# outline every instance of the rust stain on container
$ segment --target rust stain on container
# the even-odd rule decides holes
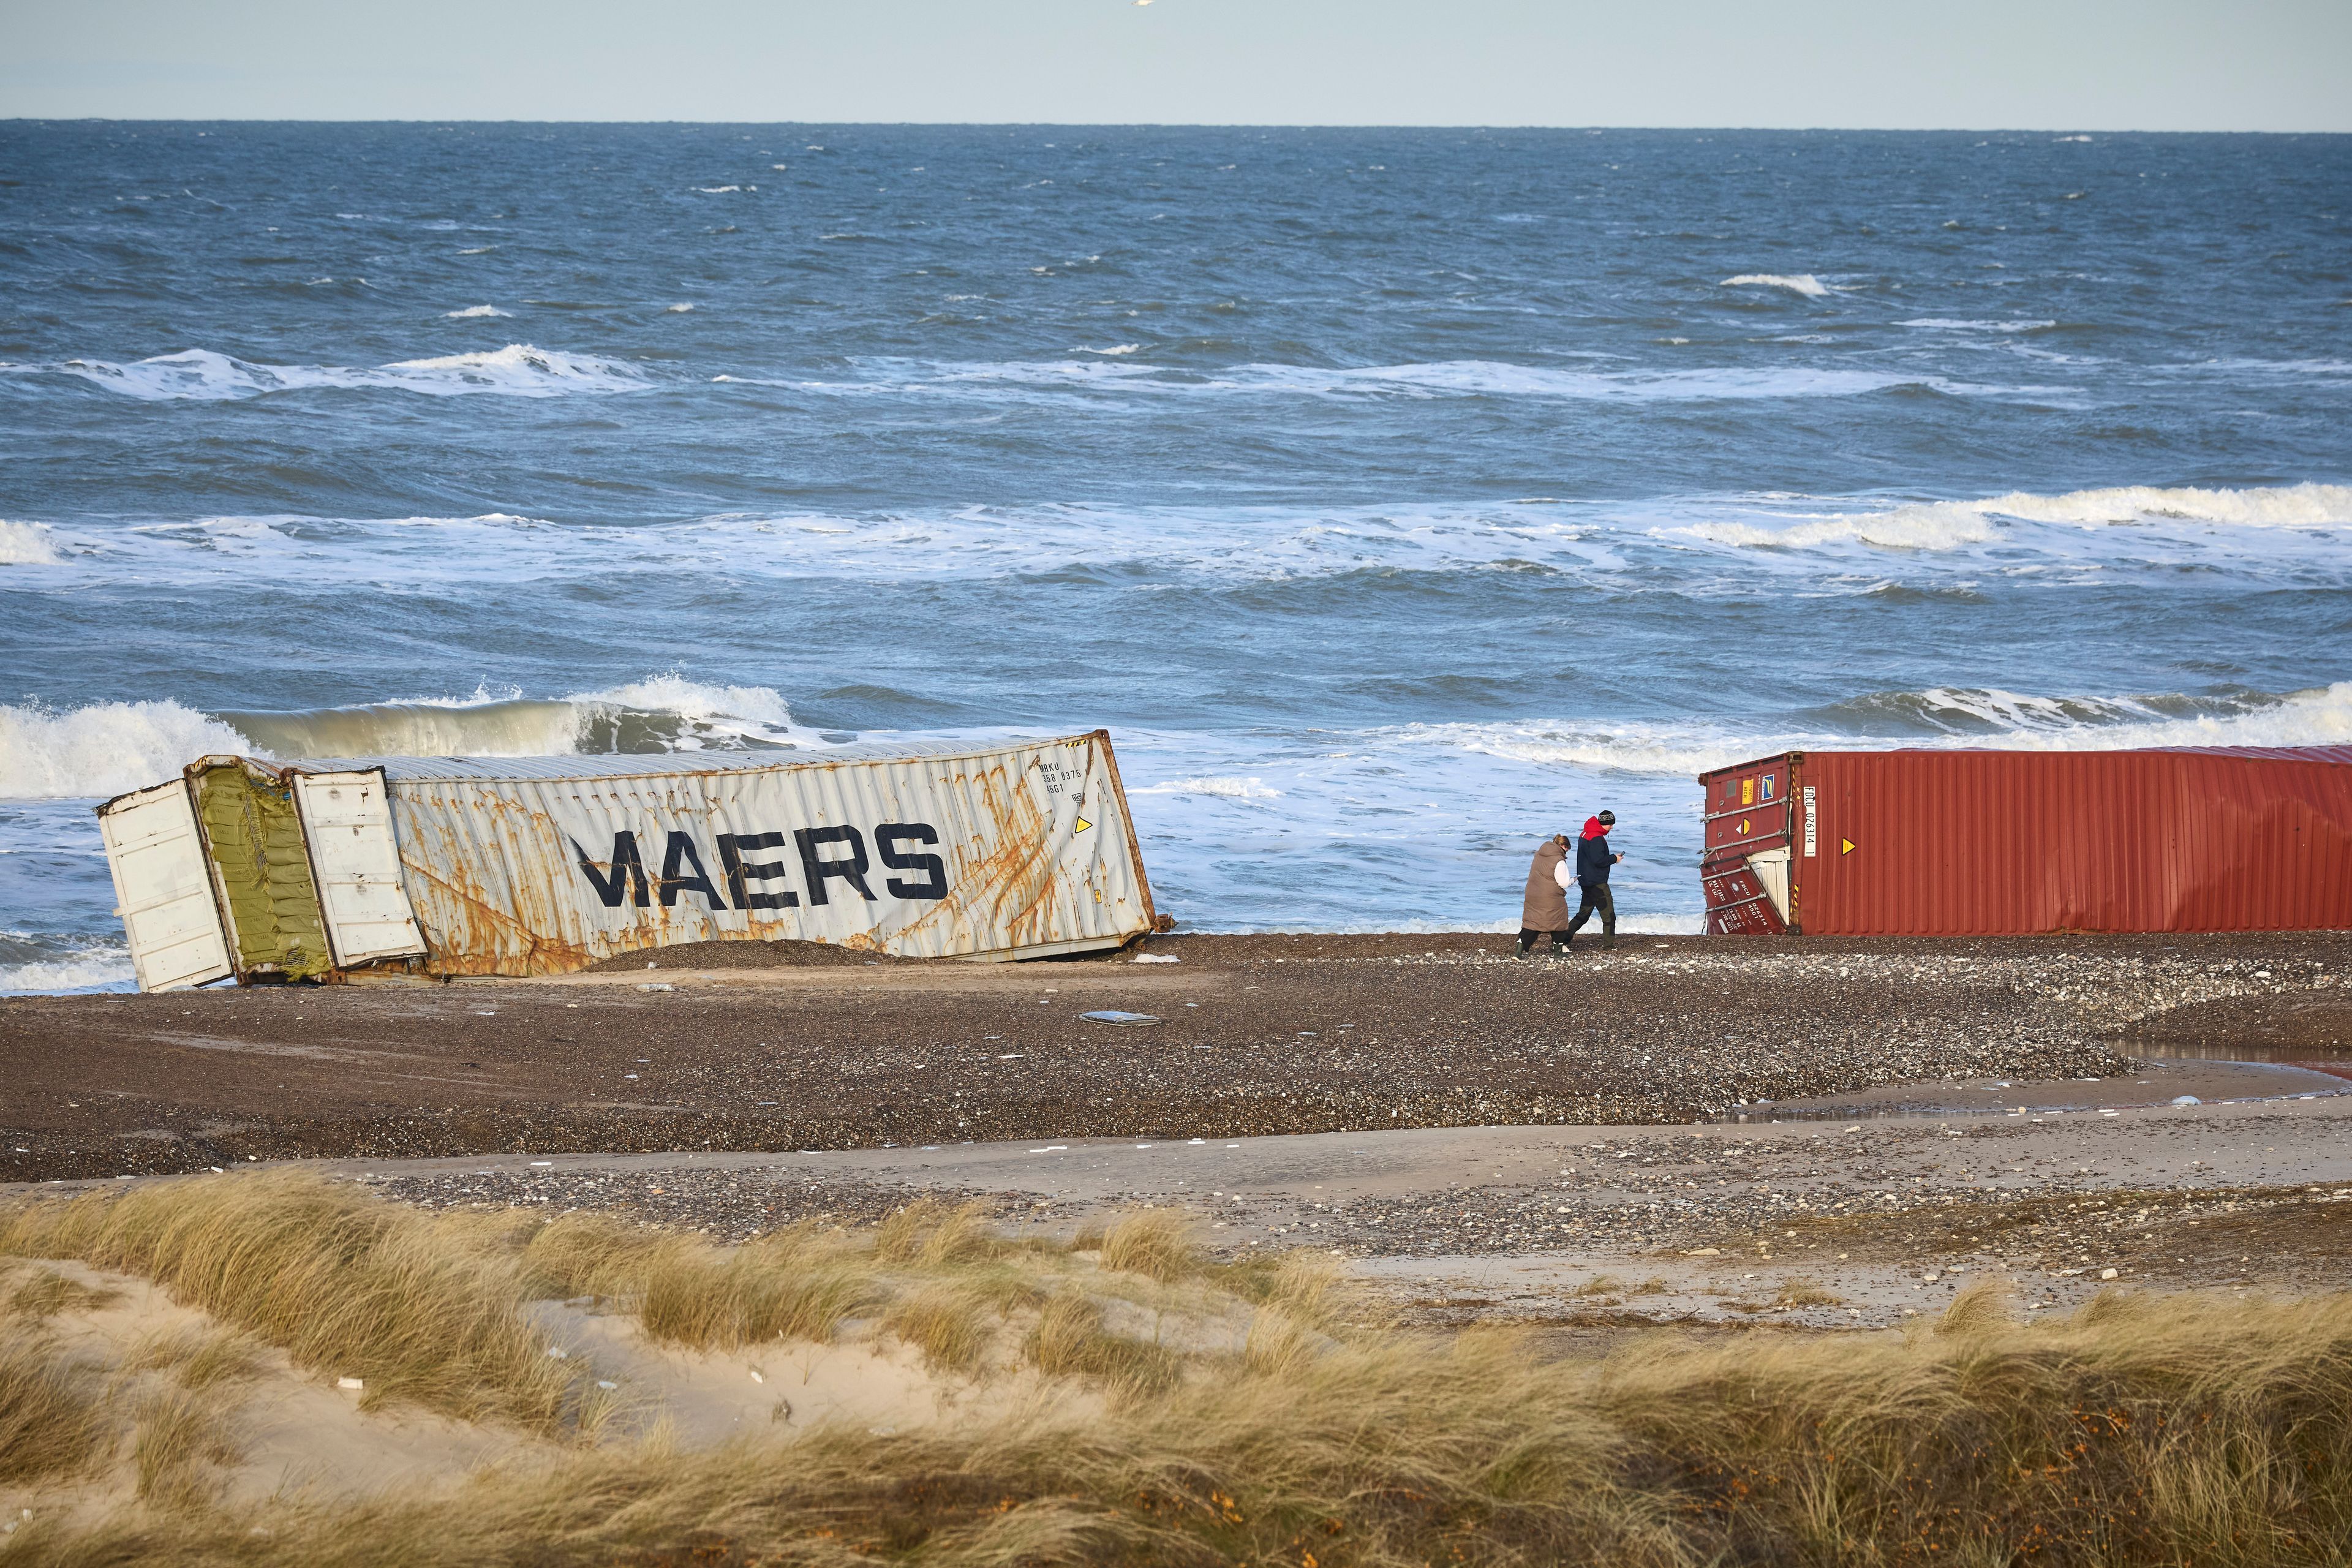
[[[435,973],[547,974],[686,941],[799,939],[908,956],[1017,957],[1117,945],[1153,927],[1155,915],[1107,732],[960,752],[860,751],[772,762],[743,756],[384,762],[404,873]]]
[[[412,918],[425,955],[401,963],[439,975],[532,975],[571,972],[609,958],[695,941],[795,939],[906,956],[1013,959],[1115,946],[1160,927],[1108,732],[958,749],[844,748],[817,754],[732,753],[485,759],[415,758],[343,759],[278,765],[208,758],[208,765],[249,769],[266,784],[380,774],[405,910],[392,900],[393,921]],[[369,911],[379,927],[388,911],[379,898]]]
[[[1700,774],[1706,818],[1701,873],[1711,933],[1988,935],[2079,931],[2206,931],[2352,928],[2352,747],[2215,748],[2094,752],[1905,751],[1790,752]]]

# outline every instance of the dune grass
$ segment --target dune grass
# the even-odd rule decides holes
[[[1197,1268],[1197,1250],[1193,1237],[1194,1223],[1180,1210],[1163,1208],[1134,1211],[1121,1217],[1107,1230],[1100,1246],[1101,1266],[1109,1270],[1136,1273],[1163,1283],[1181,1278]]]
[[[64,1353],[40,1335],[16,1327],[0,1327],[0,1484],[29,1482],[84,1473],[107,1458],[116,1445],[115,1422],[105,1407],[103,1369]]]
[[[470,1419],[499,1417],[541,1430],[558,1426],[571,1394],[568,1379],[515,1310],[520,1293],[517,1261],[495,1243],[519,1223],[505,1217],[495,1226],[385,1205],[348,1187],[302,1178],[257,1176],[144,1184],[125,1193],[20,1204],[0,1215],[0,1254],[72,1258],[153,1279],[177,1300],[284,1349],[307,1370],[363,1378],[368,1404],[404,1399]]]
[[[89,1529],[26,1531],[9,1550],[23,1563],[579,1564],[919,1563],[925,1568],[1008,1568],[1020,1563],[1544,1564],[1916,1563],[2324,1564],[2352,1555],[2352,1295],[2278,1301],[2105,1295],[2068,1319],[2017,1322],[1996,1288],[1973,1286],[1942,1316],[1902,1334],[1640,1336],[1601,1360],[1559,1356],[1528,1334],[1358,1327],[1328,1258],[1252,1265],[1222,1282],[1154,1219],[1127,1273],[1251,1321],[1244,1349],[1184,1353],[1110,1332],[1099,1294],[1120,1276],[971,1235],[945,1242],[955,1211],[931,1211],[872,1247],[799,1230],[730,1253],[698,1239],[600,1221],[478,1221],[449,1230],[449,1273],[409,1272],[412,1310],[429,1321],[449,1285],[442,1352],[479,1383],[505,1365],[481,1351],[483,1301],[560,1289],[647,1302],[674,1271],[730,1304],[678,1321],[716,1338],[785,1323],[839,1323],[769,1307],[771,1278],[841,1277],[869,1295],[879,1330],[913,1342],[936,1367],[983,1368],[969,1337],[1011,1312],[1035,1372],[1112,1395],[1030,1404],[986,1424],[887,1434],[845,1426],[690,1452],[656,1441],[570,1446],[539,1469],[486,1474],[455,1498],[394,1495],[328,1510],[280,1503],[233,1510],[182,1494],[165,1521],[128,1510]],[[195,1216],[16,1211],[4,1236],[140,1258],[202,1282],[212,1277],[158,1237],[308,1262],[290,1276],[313,1305],[373,1298],[403,1226],[450,1224],[360,1198],[234,1179],[152,1188]],[[256,1334],[301,1336],[304,1326],[245,1305]],[[444,1387],[425,1361],[422,1337],[414,1385]],[[170,1494],[175,1471],[159,1457],[155,1491]],[[142,1428],[169,1455],[162,1415]]]

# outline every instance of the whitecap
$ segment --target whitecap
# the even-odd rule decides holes
[[[57,548],[55,531],[47,525],[0,520],[0,566],[57,564],[61,559]]]
[[[1262,779],[1254,777],[1199,776],[1166,781],[1141,787],[1131,793],[1141,795],[1198,795],[1241,800],[1268,800],[1280,798],[1283,791],[1266,786]]]
[[[692,302],[678,302],[666,307],[667,313],[686,313],[692,312],[696,308]]]
[[[707,187],[693,187],[699,194],[726,194],[739,192],[743,188],[736,184],[718,186]]]
[[[1828,544],[1856,543],[1888,548],[1937,551],[1990,542],[1999,531],[1979,503],[1954,502],[1900,507],[1888,511],[1818,519],[1776,527],[1735,521],[1706,522],[1675,531],[1686,536],[1729,546],[1798,549]]]
[[[511,312],[486,303],[444,312],[446,319],[502,318],[510,316]]]
[[[634,369],[610,361],[510,343],[498,350],[405,361],[373,368],[265,364],[239,360],[210,350],[189,350],[126,364],[97,360],[69,360],[56,368],[119,394],[147,401],[238,399],[289,391],[325,389],[399,389],[433,396],[482,392],[529,396],[635,391],[648,384]]]
[[[2023,519],[2090,527],[2135,524],[2151,520],[2176,520],[2262,528],[2352,527],[2352,486],[2305,482],[2294,486],[2228,489],[2129,487],[2087,489],[2049,497],[2016,491],[1979,504],[1991,511]]]
[[[55,956],[0,964],[0,994],[78,994],[131,991],[136,989],[135,971],[126,944],[91,944],[66,949]]]
[[[1720,287],[1768,287],[1780,289],[1812,299],[1823,298],[1832,291],[1832,287],[1822,282],[1812,274],[1799,275],[1744,274],[1722,279]]]
[[[1901,327],[1958,331],[1980,331],[2005,333],[2023,332],[2055,327],[2055,320],[2001,321],[1927,318],[1902,321],[1894,324]]]
[[[247,738],[215,718],[170,700],[100,703],[59,710],[40,704],[0,705],[0,799],[104,798],[176,776],[185,763],[207,752],[237,752],[251,749]]]
[[[1927,551],[1946,551],[1990,542],[2001,534],[2001,520],[2091,529],[2108,527],[2162,527],[2181,522],[2254,529],[2321,529],[2352,527],[2352,486],[2305,483],[2293,486],[2226,489],[2121,487],[2045,495],[2018,492],[1976,500],[1917,503],[1882,511],[1813,518],[1790,522],[1707,521],[1671,531],[1726,546],[1793,549],[1850,543]]]

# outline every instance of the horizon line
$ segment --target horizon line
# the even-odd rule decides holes
[[[800,120],[642,118],[572,119],[499,119],[461,116],[378,116],[338,119],[292,116],[134,117],[106,115],[0,115],[0,126],[74,125],[545,126],[798,127],[888,129],[1053,130],[1062,132],[1160,130],[1414,132],[1643,132],[1702,134],[2033,135],[2352,137],[2352,130],[2246,128],[2161,129],[2087,124],[1970,126],[1610,124],[1496,121],[1492,122],[1260,121],[1102,121],[1034,120]]]

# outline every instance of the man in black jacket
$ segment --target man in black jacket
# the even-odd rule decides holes
[[[1580,890],[1580,908],[1568,928],[1570,940],[1584,926],[1597,909],[1601,916],[1604,949],[1614,948],[1616,917],[1609,880],[1611,868],[1624,857],[1610,850],[1606,836],[1615,822],[1613,812],[1605,810],[1588,821],[1576,847],[1576,873]]]

